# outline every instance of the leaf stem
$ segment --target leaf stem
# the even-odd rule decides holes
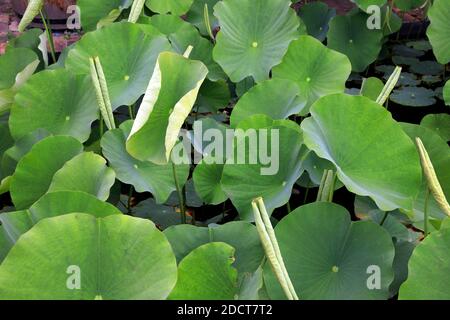
[[[187,223],[186,214],[185,202],[185,198],[183,194],[183,190],[180,186],[176,170],[176,166],[174,162],[172,160],[172,168],[173,176],[178,196],[180,206],[181,216],[181,221],[182,225]]]
[[[53,35],[51,30],[51,26],[49,21],[47,21],[46,17],[44,14],[43,9],[39,11],[41,19],[44,25],[44,26],[47,36],[49,42],[51,55],[52,57],[53,63],[57,63],[55,47],[54,42]]]
[[[425,195],[424,214],[424,237],[427,237],[429,233],[428,223],[429,219],[429,214],[428,210],[429,198],[431,192],[429,188],[427,188],[426,195]]]

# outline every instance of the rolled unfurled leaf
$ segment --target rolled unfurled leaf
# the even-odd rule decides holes
[[[392,74],[389,78],[378,98],[376,102],[381,105],[385,105],[384,104],[387,100],[395,87],[400,77],[402,69],[401,67],[396,67],[393,73]]]
[[[319,189],[317,200],[319,202],[332,202],[333,199],[336,176],[335,172],[332,170],[324,170],[324,172]]]
[[[299,299],[294,288],[284,263],[273,228],[262,198],[256,198],[252,203],[256,226],[267,258],[274,272],[277,279],[286,295],[289,300],[297,300]]]
[[[96,92],[97,100],[101,114],[106,125],[109,130],[115,129],[116,127],[112,110],[112,107],[109,95],[106,79],[99,58],[95,57],[96,58],[90,58],[90,64],[91,76]]]
[[[437,176],[430,158],[420,138],[416,137],[416,142],[419,152],[423,170],[428,183],[428,187],[436,201],[445,214],[447,214],[450,218],[450,206],[446,198]]]
[[[145,2],[145,0],[134,0],[132,5],[130,14],[127,22],[136,23],[139,18],[144,6]]]
[[[211,40],[215,42],[215,39],[212,31],[209,14],[208,5],[209,4],[205,3],[204,8],[204,21],[206,28],[207,31],[209,36],[210,36]]]
[[[44,2],[44,0],[30,0],[27,7],[25,12],[19,24],[18,28],[19,32],[23,32],[25,29],[33,20],[40,12],[43,6]]]

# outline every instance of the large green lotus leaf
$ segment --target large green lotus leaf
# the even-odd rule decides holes
[[[104,201],[108,199],[112,187],[115,181],[115,174],[113,170],[106,165],[106,160],[100,156],[92,152],[83,152],[65,163],[63,167],[54,174],[51,184],[48,190],[49,192],[64,191],[82,191],[91,194]]]
[[[149,161],[140,161],[134,158],[126,151],[125,144],[133,123],[132,121],[127,121],[121,125],[119,129],[109,130],[103,137],[101,143],[103,153],[116,173],[118,178],[121,182],[133,185],[137,192],[151,192],[158,203],[165,203],[172,192],[176,190],[176,186],[174,181],[172,164],[160,165],[155,164]],[[177,176],[181,185],[184,185],[189,175],[189,165],[185,164],[177,164],[176,167]]]
[[[168,241],[152,222],[123,215],[114,215],[102,218],[80,213],[75,213],[42,220],[28,232],[22,236],[7,256],[0,268],[0,297],[7,299],[118,299],[165,299],[173,288],[177,277],[176,262]],[[75,277],[74,269],[79,271],[81,289],[70,289],[71,277]]]
[[[164,232],[170,243],[174,252],[178,262],[182,261],[191,251],[204,244],[212,242],[223,242],[233,246],[236,250],[235,256],[236,260],[234,264],[239,273],[253,273],[261,264],[264,254],[257,231],[255,226],[247,222],[237,221],[239,222],[232,222],[216,227],[196,227],[189,225],[179,225],[168,228]]]
[[[368,7],[372,6],[376,6],[380,7],[384,6],[387,2],[387,0],[350,0],[353,2],[357,4],[359,8],[360,8],[364,11],[367,11]]]
[[[319,156],[328,160],[335,164],[338,177],[350,191],[359,195],[370,196],[383,211],[391,211],[398,208],[410,210],[419,191],[422,177],[419,158],[414,144],[404,132],[399,124],[393,120],[391,114],[378,104],[365,97],[337,94],[321,98],[311,109],[312,117],[303,121],[302,126],[304,133],[305,144]]]
[[[91,214],[96,217],[104,217],[115,214],[122,214],[119,210],[111,204],[104,202],[93,196],[84,192],[76,191],[63,191],[59,192],[47,193],[27,210],[23,211],[3,213],[0,217],[1,227],[8,237],[11,244],[16,243],[20,236],[28,231],[41,220],[44,219],[71,213],[75,212],[79,212]]]
[[[320,41],[324,41],[326,39],[327,33],[329,29],[329,23],[332,18],[336,15],[336,9],[330,9],[326,3],[320,2],[310,2],[312,3],[307,3],[300,8],[299,15],[305,24],[307,29],[308,34],[314,37]]]
[[[215,82],[210,81],[206,80],[201,87],[194,108],[198,113],[207,112],[218,113],[220,109],[223,109],[227,107],[231,99],[230,89],[227,82],[223,80],[219,80]]]
[[[201,246],[193,251],[182,260],[178,268],[178,279],[175,287],[168,299],[175,300],[231,300],[235,299],[238,292],[237,279],[237,272],[232,266],[234,259],[234,248],[227,244],[218,242],[220,243],[211,243]]]
[[[295,130],[296,124],[291,125],[271,123],[270,118],[262,118],[257,115],[247,119],[241,123],[242,128],[247,135],[243,138],[234,137],[234,155],[228,158],[224,168],[221,183],[223,189],[237,209],[242,219],[252,221],[253,215],[251,204],[252,200],[258,197],[263,197],[269,213],[287,203],[291,195],[293,186],[303,172],[302,161],[307,151],[303,144],[303,139],[300,130]],[[256,157],[258,148],[255,142],[249,148],[249,140],[252,135],[252,131],[261,138],[265,132],[267,136],[267,154],[272,155],[272,161],[264,161],[272,164],[263,165],[261,159],[254,164],[249,161],[250,157]],[[245,164],[238,159],[245,154]],[[265,141],[260,138],[259,142],[265,145]],[[253,124],[247,128],[245,122]],[[257,130],[245,131],[249,128],[254,128]],[[259,140],[252,138],[254,142]]]
[[[68,161],[82,152],[83,148],[82,144],[73,137],[65,136],[51,136],[39,142],[32,147],[31,151],[20,160],[11,181],[10,191],[12,199],[16,209],[20,210],[28,208],[42,196],[46,193],[52,181],[54,174]]]
[[[345,208],[332,203],[316,202],[297,209],[280,221],[275,228],[275,232],[286,267],[297,293],[301,299],[316,300],[388,299],[389,295],[389,286],[394,276],[392,267],[394,256],[394,248],[390,234],[374,222],[351,222],[351,217]],[[285,297],[269,266],[265,265],[265,281],[268,293],[272,299],[284,299]],[[374,267],[378,269],[380,278],[379,289],[370,290],[368,286]]]
[[[186,13],[190,8],[194,0],[146,0],[146,6],[154,12],[163,14],[168,13],[172,13],[172,14],[180,16]]]
[[[223,172],[224,166],[223,164],[214,163],[214,161],[209,162],[204,160],[202,160],[196,167],[193,174],[193,178],[195,189],[203,201],[208,204],[212,204],[216,205],[224,202],[229,198],[223,190],[221,184],[221,180]]]
[[[93,89],[91,79],[86,76],[77,76],[72,74],[64,69],[42,71],[35,75],[20,89],[15,98],[15,102],[12,107],[9,122],[12,136],[17,140],[38,129],[44,129],[53,134],[58,135],[69,135],[74,137],[83,142],[88,139],[91,131],[91,125],[98,117],[98,108],[95,93]]]
[[[200,60],[206,65],[209,71],[208,78],[212,81],[216,81],[220,79],[225,80],[226,76],[222,69],[220,67],[213,59],[212,54],[214,45],[211,42],[201,36],[196,28],[180,18],[181,17],[170,15],[156,15],[151,17],[150,24],[154,26],[162,33],[166,35],[171,43],[174,51],[182,55],[190,45],[193,49],[189,57],[193,60]]]
[[[199,61],[190,60],[180,55],[168,51],[160,54],[152,77],[126,144],[126,149],[133,157],[142,161],[151,161],[158,164],[166,164],[170,158],[171,152],[178,139],[179,132],[194,104],[201,85],[205,79],[208,71],[204,64]]]
[[[424,117],[421,122],[421,126],[428,128],[434,131],[438,134],[446,141],[450,141],[450,114],[446,114],[442,113],[444,114],[430,114]]]
[[[219,25],[218,19],[213,15],[213,7],[221,0],[194,0],[194,1],[190,9],[186,15],[186,20],[198,28],[201,34],[206,36],[209,35],[207,28],[205,24],[204,12],[205,8],[205,3],[208,7],[208,11],[210,22],[211,30],[215,30]]]
[[[32,50],[25,48],[12,48],[7,50],[7,51],[4,55],[0,56],[0,70],[3,70],[0,74],[0,114],[9,110],[14,100],[14,97],[17,92],[32,75],[36,70],[39,64],[39,60],[36,54]]]
[[[218,18],[220,25],[220,31],[217,36],[216,43],[213,54],[214,58],[228,75],[232,81],[236,83],[251,75],[258,82],[268,79],[271,68],[280,62],[288,47],[290,42],[298,37],[299,20],[294,11],[290,8],[291,0],[260,0],[256,3],[251,0],[225,0],[217,3],[214,8],[214,15]]]
[[[378,29],[371,30],[367,27],[367,23],[369,16],[363,12],[357,12],[344,16],[337,16],[332,19],[330,23],[330,29],[328,33],[328,47],[347,55],[351,62],[353,71],[358,72],[362,72],[373,62],[377,59],[382,47],[383,31]]]
[[[402,128],[414,142],[417,136],[421,139],[428,153],[431,160],[437,176],[446,197],[450,200],[450,149],[447,144],[438,134],[427,128],[417,125],[405,123],[402,123]],[[426,194],[428,191],[427,182],[424,175],[423,177],[421,192],[420,192],[414,204],[414,222],[419,222],[424,220],[424,214]],[[434,198],[430,196],[428,203],[428,212],[431,219],[443,220],[446,216],[439,207]]]
[[[32,224],[29,219],[29,212],[26,210],[22,211],[1,213],[0,218],[0,223],[1,221],[0,230],[0,263],[2,262],[16,242],[20,235],[32,228]]]
[[[233,109],[230,120],[231,126],[235,127],[243,120],[255,114],[264,114],[274,119],[286,119],[291,115],[300,113],[305,106],[306,100],[299,97],[298,93],[299,89],[296,83],[292,81],[284,79],[271,79],[260,83],[252,88],[245,94],[240,99]]]
[[[97,29],[99,22],[103,19],[107,17],[113,12],[116,17],[120,14],[121,11],[130,7],[132,0],[98,0],[94,1],[90,0],[77,0],[77,5],[79,6],[81,23],[84,31],[91,31]]]
[[[430,26],[427,30],[427,35],[432,45],[434,54],[439,62],[444,65],[450,62],[450,26],[449,22],[450,18],[450,2],[445,0],[436,0],[431,7],[428,12],[428,16],[431,22]]]
[[[405,283],[401,286],[400,290],[399,299],[406,300],[450,300],[450,277],[448,277],[450,270],[450,253],[449,249],[450,239],[450,228],[443,228],[441,231],[432,233],[415,249],[409,263],[409,276]]]
[[[35,131],[28,134],[22,138],[16,141],[15,144],[5,151],[1,160],[0,167],[0,177],[4,177],[9,176],[13,174],[20,159],[30,151],[33,145],[50,135],[45,129],[39,129]],[[9,129],[8,132],[9,135]]]
[[[287,79],[295,81],[299,87],[299,95],[307,100],[306,113],[311,105],[320,97],[331,94],[344,92],[345,88],[345,84],[351,72],[351,66],[350,62],[346,56],[338,52],[329,49],[317,40],[309,36],[301,36],[298,40],[294,41],[289,47],[288,51],[284,57],[282,63],[273,69],[273,77]]]
[[[112,104],[114,109],[122,105],[131,105],[144,93],[157,59],[160,52],[170,50],[170,45],[167,39],[154,28],[148,25],[144,27],[126,22],[113,24],[96,31],[85,34],[69,53],[65,63],[66,67],[75,74],[90,74],[89,58],[98,56],[101,62],[107,82]]]

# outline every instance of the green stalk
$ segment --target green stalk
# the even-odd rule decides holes
[[[179,202],[180,204],[181,218],[181,222],[182,224],[186,224],[187,222],[186,216],[185,199],[182,188],[180,186],[176,170],[176,166],[172,160],[172,171],[175,184],[178,195]]]
[[[319,190],[316,202],[332,202],[333,199],[335,183],[336,179],[336,175],[333,170],[324,170],[324,172],[319,189]]]
[[[396,67],[394,71],[390,77],[389,78],[378,98],[376,102],[381,105],[385,105],[384,104],[388,99],[391,93],[394,89],[401,75],[402,69],[401,67]]]
[[[430,192],[429,188],[428,190],[427,188],[426,197],[425,195],[424,213],[424,236],[427,237],[429,233],[428,230],[428,222],[429,218],[428,207]]]
[[[297,300],[299,299],[297,295],[284,263],[272,225],[270,221],[270,218],[267,212],[262,198],[258,198],[252,201],[252,206],[254,214],[256,226],[267,258],[284,292],[289,300]]]
[[[51,29],[50,23],[49,21],[47,22],[46,18],[42,10],[39,11],[41,19],[44,25],[46,32],[48,41],[49,41],[51,55],[52,57],[53,63],[56,63],[57,61],[56,57],[56,53],[53,36]]]
[[[109,130],[115,129],[116,127],[111,104],[109,93],[105,76],[103,70],[102,66],[98,57],[93,58],[89,58],[91,78],[96,92],[97,100],[102,117],[106,125]]]
[[[209,4],[205,3],[204,10],[204,21],[208,34],[213,42],[215,43],[215,39],[212,31],[209,14],[208,5]]]
[[[416,137],[416,144],[419,151],[421,163],[422,165],[423,171],[427,180],[429,190],[430,190],[434,198],[444,213],[450,217],[450,206],[446,198],[437,176],[430,158],[420,138]]]

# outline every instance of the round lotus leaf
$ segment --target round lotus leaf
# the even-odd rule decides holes
[[[46,130],[42,129],[38,129],[17,140],[14,145],[5,151],[1,160],[0,169],[0,177],[13,175],[17,165],[20,160],[25,155],[30,151],[34,144],[42,140],[50,135]],[[3,135],[6,139],[9,132],[9,128],[7,134]]]
[[[228,244],[236,249],[234,267],[241,273],[252,273],[256,271],[261,264],[264,254],[256,227],[248,222],[237,221],[214,227],[197,227],[189,225],[179,225],[168,228],[164,232],[172,247],[178,262],[182,261],[187,255],[195,249],[204,244],[212,242],[223,242]]]
[[[450,279],[448,275],[450,271],[450,253],[448,249],[450,242],[450,228],[444,228],[440,231],[432,233],[415,249],[409,262],[409,276],[405,283],[401,286],[400,290],[399,299],[406,300],[450,300]]]
[[[393,55],[400,56],[404,57],[417,58],[421,57],[425,55],[425,51],[412,47],[406,45],[398,44],[393,46]]]
[[[138,219],[123,215],[113,215],[102,218],[80,213],[75,213],[42,220],[28,232],[22,236],[10,252],[0,267],[0,297],[8,299],[42,299],[46,300],[87,299],[109,299],[113,300],[132,299],[165,299],[173,288],[177,278],[176,261],[169,244],[164,235],[148,220]]]
[[[295,289],[301,299],[316,300],[387,299],[389,295],[389,286],[394,276],[392,267],[394,256],[394,246],[388,232],[375,223],[369,221],[361,222],[351,222],[351,217],[345,208],[332,203],[316,202],[297,209],[280,221],[275,228],[275,232],[286,267]],[[266,264],[264,272],[267,291],[271,299],[286,299],[283,292],[268,264]]]
[[[168,299],[175,300],[234,300],[238,292],[237,279],[237,272],[232,266],[234,259],[234,248],[224,243],[211,243],[201,246],[193,251],[182,260],[178,268],[178,278],[177,283],[170,295]]]
[[[393,63],[397,65],[399,65],[412,66],[420,63],[420,60],[416,58],[412,57],[398,56],[393,56],[392,59]]]
[[[64,164],[62,168],[55,173],[48,191],[50,192],[63,191],[82,191],[91,194],[104,201],[108,199],[111,189],[115,181],[115,174],[113,170],[106,165],[106,160],[102,157],[92,152],[85,152],[76,156]]]
[[[417,74],[424,75],[438,75],[444,73],[444,66],[434,61],[419,61],[411,66],[410,70],[413,72]]]
[[[421,122],[421,126],[428,128],[434,131],[445,141],[450,141],[450,115],[448,114],[429,114],[423,118]]]
[[[235,127],[243,120],[255,114],[263,114],[274,119],[285,119],[294,114],[299,114],[304,107],[307,101],[299,97],[298,93],[299,89],[296,83],[289,80],[276,78],[259,83],[242,96],[238,102],[234,107],[230,119],[231,127]]]
[[[2,72],[0,75],[0,114],[8,110],[13,102],[16,93],[31,76],[36,70],[39,64],[39,60],[36,54],[32,50],[25,48],[9,48],[5,54],[0,56],[0,69]]]
[[[371,100],[376,101],[384,88],[384,83],[379,79],[375,77],[369,77],[371,78],[364,79],[361,89],[361,95],[371,99]]]
[[[217,113],[221,109],[223,109],[227,107],[231,99],[231,95],[229,87],[227,82],[223,80],[219,80],[215,82],[210,81],[206,80],[202,85],[199,92],[196,102],[193,109],[200,113],[205,112],[210,112]]]
[[[326,3],[318,2],[310,2],[312,3],[307,3],[300,8],[299,15],[305,24],[307,29],[308,34],[314,37],[320,41],[324,41],[327,35],[329,28],[329,23],[332,18],[336,15],[336,9],[330,9]]]
[[[124,183],[133,185],[137,192],[151,192],[158,203],[162,203],[166,202],[172,192],[176,190],[175,181],[174,182],[172,163],[164,165],[158,165],[148,161],[140,161],[134,158],[126,151],[125,144],[133,123],[130,120],[121,125],[118,129],[111,130],[105,133],[101,141],[101,145],[103,153],[116,173],[119,180]],[[177,176],[181,185],[184,185],[189,175],[189,164],[176,165]]]
[[[347,55],[351,62],[353,71],[360,72],[364,71],[367,67],[377,59],[382,47],[383,31],[376,28],[372,30],[367,27],[369,16],[362,12],[356,12],[345,16],[337,16],[332,19],[330,23],[330,29],[328,33],[328,47]]]
[[[0,75],[0,90],[8,89],[14,86],[16,79],[17,75],[33,62],[39,60],[35,53],[31,50],[26,48],[13,48],[6,51],[7,52],[0,57],[0,69],[3,71]]]
[[[214,9],[214,15],[218,18],[220,25],[220,31],[217,36],[216,43],[213,53],[214,59],[223,69],[233,82],[237,83],[249,76],[253,77],[257,83],[269,78],[269,73],[272,67],[280,63],[291,41],[298,37],[299,20],[294,10],[290,8],[291,0],[260,0],[257,5],[251,0],[225,0],[217,3]]]
[[[32,77],[19,91],[16,96],[14,105],[12,107],[9,122],[12,136],[17,140],[38,129],[46,129],[50,134],[72,136],[83,142],[87,140],[91,132],[91,125],[98,117],[98,108],[95,93],[92,87],[92,83],[90,77],[72,75],[70,72],[63,69],[40,72]]]
[[[223,189],[239,212],[241,219],[250,221],[254,220],[251,204],[252,200],[258,197],[263,197],[269,214],[276,208],[280,207],[287,203],[291,195],[293,186],[303,172],[302,161],[306,155],[307,151],[303,144],[302,136],[297,124],[282,120],[286,122],[275,122],[269,118],[261,115],[257,115],[243,121],[239,127],[238,134],[234,139],[234,153],[226,161],[221,182]],[[264,145],[270,158],[266,159],[264,155],[258,154],[258,140],[260,145]]]
[[[320,157],[329,160],[336,166],[338,177],[350,191],[356,194],[371,197],[382,211],[391,211],[398,208],[411,209],[415,198],[419,191],[422,178],[420,162],[415,145],[403,131],[400,125],[392,119],[391,115],[385,108],[365,97],[337,94],[321,98],[311,109],[312,117],[306,119],[301,123],[304,134],[305,144]]]
[[[27,232],[37,223],[43,219],[54,217],[75,212],[81,212],[91,214],[96,217],[103,217],[115,214],[122,214],[117,208],[110,204],[106,203],[91,195],[80,191],[64,191],[46,194],[27,210],[23,211],[5,213],[0,216],[1,226],[8,235],[11,244],[15,244],[21,235]]]
[[[402,123],[402,128],[411,139],[413,142],[417,136],[421,139],[428,153],[439,181],[448,200],[450,197],[450,150],[446,142],[436,133],[429,129],[422,126],[406,123]],[[423,221],[424,219],[424,213],[426,194],[428,191],[427,182],[425,177],[423,175],[421,191],[414,203],[414,222]],[[431,219],[443,220],[446,216],[439,207],[433,197],[431,196],[428,202],[428,212]]]
[[[428,12],[428,16],[431,23],[427,30],[427,35],[430,41],[433,48],[433,51],[438,61],[442,64],[447,64],[450,60],[450,24],[448,23],[450,19],[450,2],[443,0],[435,0],[432,5]]]
[[[421,87],[404,87],[393,91],[390,97],[390,100],[396,103],[404,106],[415,107],[425,107],[433,105],[436,103],[435,94],[433,90],[428,89]]]
[[[191,7],[194,0],[146,0],[146,6],[154,12],[163,14],[168,13],[172,13],[173,15],[180,16],[186,13]]]
[[[329,49],[317,40],[309,36],[302,36],[297,40],[292,42],[281,64],[277,66],[273,69],[273,77],[287,79],[296,82],[299,88],[299,96],[307,101],[305,112],[309,112],[309,107],[320,97],[330,94],[344,92],[345,88],[345,84],[351,72],[351,66],[350,62],[346,56],[333,50]]]
[[[69,53],[65,63],[67,69],[77,74],[90,74],[89,57],[98,57],[102,65],[107,82],[113,109],[123,105],[131,105],[144,93],[152,74],[159,53],[163,51],[170,51],[171,47],[167,39],[152,26],[145,26],[145,30],[138,25],[125,22],[111,24],[99,30],[87,33],[75,45]]]
[[[201,60],[208,68],[209,72],[207,76],[211,81],[216,81],[220,79],[224,80],[226,79],[226,75],[217,63],[212,59],[213,44],[208,40],[202,37],[201,36],[196,28],[179,17],[177,16],[163,14],[161,15],[156,15],[151,17],[150,24],[154,26],[162,33],[168,36],[168,38],[174,50],[178,53],[183,54],[190,45],[194,48],[190,54],[189,58],[193,60]]]
[[[193,174],[193,178],[195,189],[201,198],[205,203],[210,204],[216,205],[224,202],[229,198],[223,190],[221,184],[221,180],[224,167],[224,164],[210,163],[204,161],[206,160],[202,160],[196,167]]]
[[[133,0],[98,0],[94,1],[88,0],[77,0],[77,6],[79,7],[81,24],[84,31],[91,31],[96,30],[98,26],[102,24],[101,20],[110,18],[113,22],[118,17],[123,10],[129,8]]]
[[[425,51],[429,51],[432,50],[432,47],[429,41],[427,40],[418,40],[416,41],[411,41],[406,44],[408,46],[414,49]],[[421,1],[426,1],[424,0],[418,0]]]
[[[65,136],[51,136],[39,142],[33,146],[29,153],[22,158],[19,162],[12,178],[10,189],[11,196],[16,209],[20,210],[28,208],[42,196],[46,193],[52,181],[54,174],[68,161],[82,152],[83,148],[82,144],[73,137]]]
[[[205,22],[205,14],[204,16],[205,5],[209,6],[208,7],[208,12],[210,23],[211,29],[214,30],[220,25],[216,17],[214,16],[213,11],[214,6],[220,1],[218,0],[194,0],[194,1],[190,9],[186,15],[186,20],[198,28],[201,34],[205,36],[209,35]]]

